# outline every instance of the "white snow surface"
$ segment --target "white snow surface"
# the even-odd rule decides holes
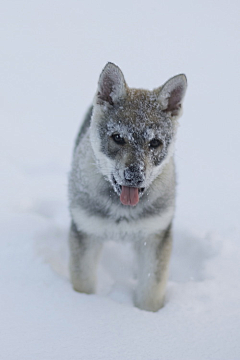
[[[240,195],[239,144],[240,124],[238,111],[239,97],[240,29],[239,17],[240,1],[154,1],[65,1],[9,1],[1,2],[0,22],[1,34],[0,44],[1,60],[0,74],[1,164],[1,235],[0,358],[4,360],[22,359],[47,360],[133,360],[199,360],[240,360],[240,224]],[[69,223],[67,196],[67,176],[70,166],[73,142],[82,119],[94,96],[101,70],[109,60],[120,66],[129,86],[154,89],[176,74],[186,73],[189,84],[184,104],[184,115],[180,120],[176,148],[176,160],[178,176],[177,205],[174,227],[174,245],[165,307],[156,313],[141,311],[133,306],[132,297],[135,284],[134,255],[129,245],[106,243],[100,263],[97,295],[87,295],[74,292],[69,281],[67,239]]]

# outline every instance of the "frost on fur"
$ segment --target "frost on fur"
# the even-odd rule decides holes
[[[164,84],[160,90],[159,99],[163,111],[170,113],[172,117],[179,117],[181,114],[182,104],[185,94],[187,87],[187,80],[185,75],[184,74],[180,74],[180,75],[175,76],[170,79]]]
[[[119,98],[123,97],[126,93],[126,83],[123,75],[122,72],[119,67],[114,64],[109,62],[105,67],[102,72],[99,79],[97,97],[97,103],[102,104],[102,102],[105,102],[111,105],[113,105]]]
[[[70,208],[72,223],[69,238],[71,256],[70,267],[72,283],[75,290],[87,293],[94,292],[96,285],[96,264],[102,244],[109,240],[129,241],[134,243],[138,261],[138,284],[136,290],[135,305],[142,309],[156,311],[163,306],[168,270],[172,239],[171,229],[175,206],[175,170],[173,154],[177,123],[176,119],[179,115],[186,88],[186,79],[184,75],[179,75],[171,79],[160,88],[152,90],[128,88],[120,68],[109,62],[100,75],[97,92],[92,106],[86,117],[77,139],[69,185]]]

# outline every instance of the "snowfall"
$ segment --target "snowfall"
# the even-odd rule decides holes
[[[9,1],[1,2],[0,20],[1,38],[0,94],[1,222],[0,280],[1,284],[0,307],[0,358],[4,360],[163,360],[212,360],[240,360],[240,159],[239,150],[240,122],[239,118],[240,42],[239,1],[130,1],[113,2],[109,0],[57,1]],[[174,243],[165,306],[155,313],[140,310],[133,305],[132,297],[136,280],[134,255],[130,245],[112,242],[107,243],[103,251],[98,272],[98,287],[96,295],[77,294],[71,287],[68,270],[68,230],[70,221],[67,197],[67,185],[74,140],[84,115],[93,98],[100,72],[108,61],[114,62],[122,69],[129,86],[152,89],[161,85],[170,77],[180,73],[187,74],[189,84],[184,105],[184,114],[180,121],[175,155],[178,181],[177,192],[177,205],[174,223]]]

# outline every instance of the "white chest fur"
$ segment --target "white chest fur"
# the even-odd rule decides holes
[[[168,208],[162,215],[154,215],[146,218],[142,218],[137,220],[132,220],[122,219],[121,221],[117,222],[110,218],[96,216],[87,214],[81,207],[71,209],[73,219],[79,231],[82,231],[88,234],[103,238],[103,240],[120,240],[124,239],[128,240],[132,240],[132,238],[140,238],[144,237],[148,235],[155,234],[165,230],[170,223],[173,217],[174,211],[173,207]]]

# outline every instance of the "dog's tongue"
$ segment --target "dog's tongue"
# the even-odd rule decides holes
[[[128,205],[135,206],[139,201],[138,188],[125,186],[122,186],[122,191],[120,196],[120,200],[123,205]]]

